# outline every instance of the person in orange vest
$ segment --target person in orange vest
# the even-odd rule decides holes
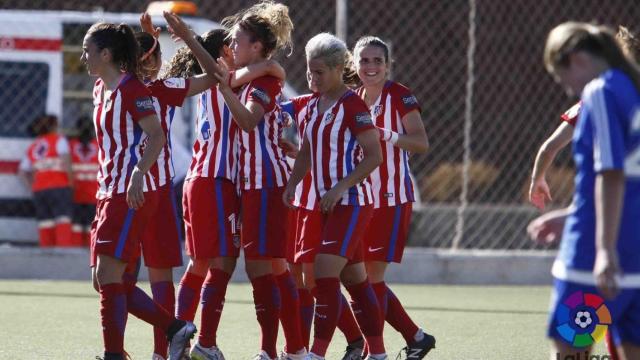
[[[93,123],[91,117],[83,116],[76,121],[76,137],[70,139],[71,167],[73,175],[73,209],[71,242],[76,246],[83,246],[88,247],[90,243],[89,238],[90,228],[96,212],[96,194],[98,189],[97,174],[99,169],[98,160],[98,147],[95,135]]]
[[[36,119],[32,126],[32,130],[37,137],[27,150],[26,156],[21,162],[19,168],[19,174],[32,190],[38,225],[40,246],[44,247],[59,246],[72,246],[71,239],[71,173],[69,149],[69,144],[65,137],[58,132],[58,118],[53,115],[45,115]]]

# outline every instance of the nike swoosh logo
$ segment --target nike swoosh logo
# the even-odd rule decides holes
[[[244,245],[243,244],[243,248],[247,248],[253,244],[253,242],[250,242]]]
[[[98,244],[109,243],[113,242],[111,240],[107,241],[108,240],[98,240],[100,239],[96,240],[97,245]]]
[[[324,241],[323,239],[322,244],[323,245],[328,245],[338,242],[336,241]]]
[[[313,250],[313,248],[309,249],[308,249],[301,251],[299,251],[298,254],[299,256],[304,255],[304,254],[309,252]]]
[[[382,247],[375,248],[369,247],[368,250],[370,252],[375,252],[380,250],[384,248]]]

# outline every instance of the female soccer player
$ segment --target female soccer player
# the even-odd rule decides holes
[[[314,312],[314,299],[312,293],[315,283],[313,271],[313,265],[317,248],[321,242],[322,222],[322,213],[319,208],[314,187],[312,173],[308,172],[296,188],[295,198],[292,203],[294,208],[290,222],[290,232],[294,238],[289,241],[287,252],[287,260],[296,284],[300,301],[300,328],[304,345],[309,348],[310,334]],[[342,309],[337,326],[343,333],[347,341],[347,345],[342,360],[361,359],[364,348],[364,339],[347,300],[341,292],[341,302]],[[309,100],[313,99],[313,94],[307,94],[293,98],[287,102],[281,104],[283,110],[290,114],[297,127],[300,142],[304,139],[305,130],[309,117],[310,106]],[[355,87],[359,80],[350,55],[344,65],[343,80],[348,87]],[[300,148],[281,137],[280,141],[290,157],[295,157]],[[309,90],[317,91],[307,75]]]
[[[239,201],[236,190],[237,156],[237,128],[218,88],[214,86],[200,94],[195,127],[196,139],[193,146],[193,155],[185,183],[183,195],[183,206],[186,229],[186,250],[191,259],[186,271],[180,282],[176,315],[180,320],[193,321],[199,301],[202,297],[202,316],[198,341],[190,350],[191,359],[225,359],[216,341],[216,335],[223,307],[227,285],[234,270],[239,252]],[[277,62],[270,60],[235,70],[231,78],[231,86],[236,87],[253,79],[268,74],[284,79],[284,71]],[[199,40],[213,58],[223,57],[228,64],[233,64],[233,57],[229,46],[228,32],[222,28],[206,32]],[[202,73],[197,60],[188,48],[180,48],[167,69],[168,75],[174,77],[189,77]]]
[[[94,119],[99,149],[98,198],[96,218],[92,226],[91,241],[91,260],[100,295],[102,328],[105,347],[104,359],[123,359],[123,341],[128,311],[157,327],[164,329],[170,342],[169,359],[176,360],[181,356],[188,339],[196,332],[195,325],[175,318],[133,284],[123,284],[123,276],[127,263],[134,261],[137,256],[143,230],[156,209],[158,203],[157,184],[149,172],[163,147],[165,140],[149,91],[139,80],[138,44],[131,28],[123,24],[96,23],[88,30],[83,42],[83,51],[81,59],[87,66],[89,75],[99,77],[94,87]],[[147,137],[143,148],[142,135]]]
[[[574,158],[577,170],[573,204],[567,217],[559,253],[552,270],[555,280],[555,286],[548,335],[554,339],[552,359],[586,350],[574,348],[565,338],[583,334],[572,326],[567,333],[560,320],[566,317],[571,324],[576,317],[575,309],[565,317],[566,301],[577,292],[587,295],[598,292],[605,297],[611,320],[609,328],[621,359],[636,359],[640,357],[640,328],[638,309],[640,302],[640,282],[636,281],[640,273],[640,232],[636,223],[640,215],[640,115],[638,111],[640,103],[640,75],[632,60],[624,54],[610,29],[584,23],[568,22],[553,28],[547,39],[544,56],[546,69],[572,94],[581,94],[582,107],[573,138]],[[591,332],[593,328],[586,327],[586,331]]]
[[[213,74],[217,69],[216,62],[198,41],[183,21],[174,14],[165,14],[171,32],[185,43],[194,55],[197,61],[203,65],[206,73],[186,78],[182,77],[168,77],[158,80],[158,76],[162,63],[160,45],[158,41],[159,31],[153,27],[150,16],[144,12],[140,19],[141,27],[145,32],[135,34],[142,53],[140,60],[145,84],[151,92],[155,108],[160,117],[160,122],[166,141],[156,162],[149,171],[157,182],[158,206],[154,215],[147,225],[142,237],[142,252],[145,258],[145,264],[149,269],[149,278],[154,300],[173,314],[175,305],[175,293],[171,268],[182,265],[182,259],[179,223],[172,180],[174,173],[171,151],[171,126],[176,107],[182,106],[186,97],[192,96],[210,88],[216,80]],[[153,360],[164,360],[167,355],[167,341],[162,329],[154,328],[154,349]]]
[[[354,55],[357,72],[363,85],[355,91],[368,106],[374,123],[380,134],[383,159],[381,166],[373,171],[371,175],[374,204],[374,210],[372,219],[363,237],[364,258],[368,276],[376,295],[385,320],[403,335],[407,345],[404,349],[407,359],[422,359],[435,345],[435,338],[426,333],[413,322],[396,296],[384,282],[384,275],[389,263],[393,262],[400,263],[408,234],[414,197],[414,188],[410,175],[408,159],[410,153],[425,153],[428,148],[428,138],[420,114],[420,107],[415,97],[407,87],[388,79],[389,67],[389,48],[381,39],[371,36],[366,36],[359,39],[354,48]]]
[[[70,139],[69,143],[71,155],[71,165],[74,179],[73,196],[72,239],[72,243],[78,246],[90,246],[89,237],[91,222],[95,216],[96,200],[96,194],[98,186],[96,179],[99,167],[98,162],[98,146],[95,135],[91,118],[87,116],[82,116],[77,120],[76,125],[77,137]]]
[[[252,284],[256,313],[261,329],[261,351],[255,359],[272,359],[276,357],[276,345],[278,322],[280,316],[286,339],[285,358],[300,359],[307,353],[301,341],[299,326],[299,313],[295,311],[280,311],[280,301],[283,309],[297,309],[299,305],[294,282],[286,267],[286,245],[289,209],[280,201],[290,172],[284,151],[277,145],[282,129],[281,118],[276,101],[281,92],[281,81],[275,77],[264,76],[252,81],[240,90],[239,98],[228,85],[228,76],[225,74],[219,78],[220,84],[219,88],[239,129],[239,161],[238,178],[241,195],[242,218],[241,239],[246,261],[246,270]],[[271,57],[273,53],[290,45],[293,26],[286,6],[268,1],[259,3],[223,21],[231,30],[231,47],[236,68],[260,62]]]
[[[530,202],[541,210],[544,209],[546,201],[552,201],[551,192],[546,181],[546,173],[559,151],[571,142],[573,135],[573,130],[577,121],[581,104],[578,102],[564,113],[561,117],[562,122],[553,133],[542,145],[538,151],[533,167],[531,184],[529,191],[529,198]],[[629,56],[637,63],[640,58],[640,40],[624,26],[619,26],[616,38],[620,43],[625,54]],[[548,240],[554,240],[552,235]]]
[[[310,101],[310,110],[302,148],[296,159],[291,178],[283,195],[283,200],[287,205],[294,199],[296,187],[311,168],[316,194],[320,197],[319,208],[324,213],[321,242],[318,247],[314,265],[317,296],[313,344],[308,359],[323,359],[336,327],[341,306],[340,293],[340,279],[344,283],[359,311],[356,316],[366,338],[370,350],[369,359],[387,359],[382,336],[382,323],[377,301],[367,278],[362,258],[361,238],[373,212],[373,196],[368,176],[380,164],[382,159],[377,131],[371,120],[366,104],[344,84],[342,77],[345,61],[348,51],[344,43],[331,34],[323,33],[313,37],[305,47],[308,71],[313,85],[318,91]]]
[[[71,243],[71,215],[72,211],[71,194],[71,164],[69,152],[69,144],[65,137],[58,132],[58,118],[50,114],[38,117],[31,126],[31,130],[37,137],[29,147],[25,156],[19,166],[19,175],[32,190],[34,197],[34,204],[38,223],[39,241],[41,247],[62,246],[80,246]]]

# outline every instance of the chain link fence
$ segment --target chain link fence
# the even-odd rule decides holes
[[[537,213],[526,201],[531,167],[537,148],[559,123],[559,115],[573,103],[545,72],[542,63],[542,51],[546,34],[556,24],[568,20],[591,21],[612,25],[623,24],[636,31],[640,8],[628,0],[612,0],[605,3],[595,0],[564,1],[556,0],[527,1],[431,0],[346,0],[346,41],[350,47],[362,35],[376,35],[388,42],[392,49],[392,79],[411,87],[420,102],[431,146],[427,156],[412,156],[411,163],[421,202],[415,209],[411,245],[441,248],[505,249],[541,249],[526,238],[525,226]],[[91,113],[90,91],[92,83],[79,60],[82,38],[90,24],[70,21],[62,24],[60,44],[37,43],[28,46],[53,47],[48,56],[60,56],[60,70],[8,55],[19,47],[20,38],[32,39],[49,26],[40,12],[1,26],[0,30],[9,32],[14,37],[0,34],[0,98],[2,102],[0,109],[0,219],[25,219],[31,212],[26,189],[20,189],[12,171],[22,154],[16,155],[20,140],[28,140],[26,124],[36,115],[52,108],[47,102],[58,75],[63,93],[59,111],[65,131],[72,133],[71,127],[79,116]],[[284,0],[294,23],[294,50],[291,56],[278,58],[287,71],[288,82],[298,93],[306,92],[304,49],[305,41],[321,31],[335,32],[337,0]],[[113,13],[131,13],[131,20],[146,8],[148,2],[119,0],[74,1],[68,0],[1,0],[0,14],[12,10],[81,12],[78,18]],[[570,149],[559,156],[547,177],[554,196],[551,207],[566,206],[571,200],[573,177]],[[242,0],[219,0],[215,1],[193,1],[199,8],[196,18],[217,21],[255,2]],[[184,129],[190,129],[189,119],[185,119]]]

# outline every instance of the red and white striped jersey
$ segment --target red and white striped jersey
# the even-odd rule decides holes
[[[97,199],[103,199],[115,194],[125,193],[128,186],[131,172],[143,154],[143,144],[142,140],[144,133],[142,129],[137,123],[140,119],[157,114],[156,113],[150,91],[137,79],[132,74],[124,74],[117,88],[109,93],[101,79],[96,80],[93,92],[94,106],[94,112],[93,116],[99,150],[98,155],[100,167],[97,178],[99,185]],[[148,172],[144,177],[144,191],[152,191],[157,189],[157,185],[152,175]]]
[[[199,95],[195,130],[196,138],[193,146],[191,163],[187,174],[186,179],[198,177],[224,178],[236,183],[237,177],[237,169],[238,133],[239,129],[235,123],[222,95],[216,87],[212,87]]]
[[[99,170],[98,155],[98,145],[96,139],[93,139],[86,144],[77,139],[70,139],[71,161],[71,165],[74,179],[73,188],[73,199],[74,203],[89,204],[95,204],[98,185],[96,178]]]
[[[314,105],[318,98],[311,94],[305,94],[291,99],[294,115],[294,120],[296,124],[301,145],[304,138],[306,126],[309,120],[310,110]],[[304,208],[310,210],[318,209],[318,205],[316,197],[316,192],[313,183],[313,176],[311,171],[309,171],[297,186],[293,203],[294,206]]]
[[[154,103],[154,107],[158,115],[160,122],[166,141],[160,153],[156,162],[149,170],[159,186],[163,186],[169,182],[175,175],[171,154],[171,126],[175,112],[175,107],[181,107],[187,95],[189,87],[189,80],[181,78],[167,78],[169,79],[158,80],[145,84],[151,92]]]
[[[579,102],[575,104],[561,115],[561,121],[567,122],[570,125],[575,128],[578,118],[582,104],[581,100]]]
[[[414,186],[411,178],[408,160],[409,156],[408,152],[388,142],[381,140],[383,163],[371,173],[371,177],[375,208],[386,207],[415,201]],[[420,107],[415,97],[407,87],[392,81],[387,81],[378,99],[370,108],[371,115],[374,123],[377,127],[384,128],[402,134],[406,133],[402,120],[405,115],[414,110],[420,111]],[[364,99],[364,87],[359,87],[356,91],[360,97]]]
[[[251,101],[259,104],[265,109],[265,114],[252,131],[248,132],[239,129],[239,179],[240,189],[246,190],[250,189],[273,188],[282,187],[286,185],[291,170],[287,161],[283,149],[277,145],[283,129],[282,118],[277,101],[281,91],[281,83],[279,79],[269,76],[264,76],[249,82],[240,92],[240,100],[244,105]]]
[[[323,113],[318,113],[318,105],[317,96],[310,100],[310,115],[305,131],[305,135],[310,144],[313,178],[318,198],[320,198],[341,180],[349,175],[363,159],[363,152],[355,137],[363,131],[375,129],[367,107],[363,100],[349,89],[333,106]],[[339,203],[343,205],[366,205],[374,203],[370,180],[367,178],[346,191]]]

